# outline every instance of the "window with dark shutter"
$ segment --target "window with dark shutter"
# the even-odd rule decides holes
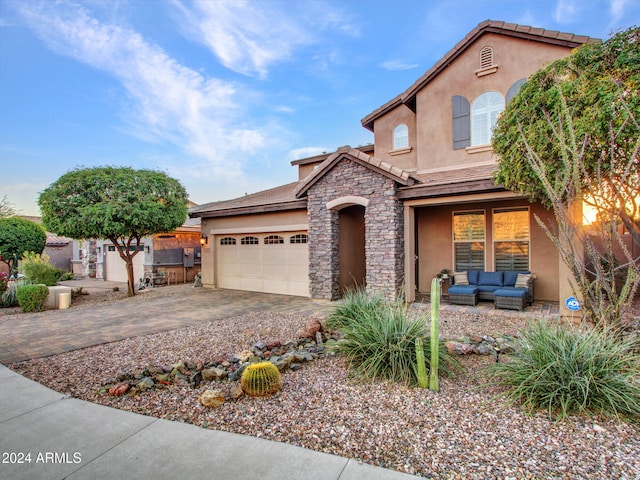
[[[468,100],[462,96],[452,96],[452,113],[453,147],[454,150],[466,148],[471,145],[470,124],[470,105]]]
[[[506,104],[508,104],[511,99],[516,96],[522,86],[526,81],[525,77],[518,80],[508,89],[506,96]]]

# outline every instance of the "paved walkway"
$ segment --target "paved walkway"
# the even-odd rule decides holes
[[[51,310],[38,313],[0,316],[0,363],[7,365],[17,362],[57,354],[132,337],[181,328],[187,326],[243,314],[254,311],[297,313],[320,316],[324,316],[332,303],[325,301],[299,297],[228,290],[193,288],[190,284],[156,288],[156,292],[166,293],[163,297],[145,298],[143,292],[133,299],[91,306],[79,306],[66,310]],[[82,285],[84,291],[95,292],[101,289],[112,290],[114,283],[86,280],[81,283],[63,282],[75,288]]]

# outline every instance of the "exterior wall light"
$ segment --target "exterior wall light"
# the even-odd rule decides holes
[[[206,234],[204,233],[202,233],[200,237],[200,243],[202,246],[207,245],[208,241],[208,238]]]

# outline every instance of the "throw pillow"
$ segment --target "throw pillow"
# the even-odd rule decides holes
[[[515,285],[516,288],[528,288],[528,282],[531,277],[531,275],[527,274],[518,274]]]
[[[457,285],[469,285],[468,274],[465,270],[464,272],[454,272],[454,284]]]

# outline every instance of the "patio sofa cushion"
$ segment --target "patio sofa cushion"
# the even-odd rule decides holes
[[[454,281],[456,285],[469,285],[468,273],[465,271],[463,272],[455,272],[454,275]]]
[[[502,286],[492,285],[484,285],[482,284],[477,286],[479,294],[480,293],[486,292],[488,293],[492,293],[497,290],[502,288]]]
[[[505,287],[500,288],[494,291],[494,296],[499,297],[497,296],[512,297],[524,297],[527,293],[527,289],[525,288]]]
[[[490,286],[503,287],[503,271],[493,272],[488,272],[482,271],[479,273],[478,284],[480,286]]]
[[[448,291],[451,295],[451,293],[458,294],[473,294],[477,292],[478,290],[478,286],[474,285],[457,285],[457,284],[450,287],[449,287]]]
[[[468,276],[469,284],[477,285],[479,283],[478,281],[480,270],[469,270],[468,272]]]
[[[503,282],[503,286],[510,287],[514,287],[516,283],[519,274],[530,274],[530,272],[528,271],[504,271]]]

